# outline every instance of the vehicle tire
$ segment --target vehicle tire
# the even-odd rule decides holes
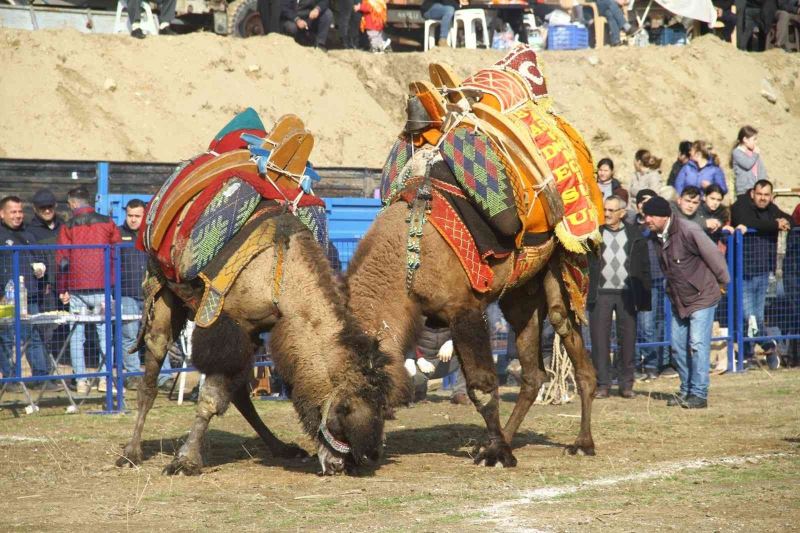
[[[257,0],[235,0],[227,6],[228,24],[228,34],[235,37],[245,38],[256,35],[264,35],[264,30],[257,5]]]

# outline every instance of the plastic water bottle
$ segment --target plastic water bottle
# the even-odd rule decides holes
[[[9,280],[5,286],[4,293],[4,297],[6,304],[13,305],[14,303],[14,294],[15,290],[13,280]]]
[[[19,279],[20,285],[20,315],[28,315],[27,290],[24,283],[24,277],[20,275]]]

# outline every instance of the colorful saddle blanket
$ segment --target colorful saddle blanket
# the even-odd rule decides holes
[[[324,222],[324,202],[312,194],[308,194],[310,181],[320,179],[307,162],[308,132],[298,133],[295,126],[302,128],[302,122],[291,115],[292,128],[273,145],[269,145],[269,136],[255,111],[249,108],[232,120],[212,141],[207,152],[178,166],[149,204],[136,246],[155,257],[163,274],[171,281],[180,282],[195,279],[209,263],[236,234],[265,201],[277,203],[302,215],[323,245],[327,245],[327,232]],[[281,150],[281,141],[294,143],[284,153],[283,165],[294,165],[292,173],[310,179],[300,180],[300,186],[292,189],[290,181],[275,179],[280,170],[270,159],[270,155]]]
[[[425,131],[408,134],[401,137],[411,148],[431,146],[439,150],[455,175],[463,178],[465,191],[485,213],[488,219],[496,219],[500,210],[509,209],[512,198],[520,223],[516,228],[516,241],[520,246],[524,234],[530,232],[555,231],[563,247],[583,254],[599,241],[599,226],[602,222],[602,197],[593,178],[593,164],[590,153],[574,128],[551,111],[550,97],[534,51],[521,45],[494,65],[479,71],[461,83],[445,65],[430,65],[432,85],[426,82],[414,82],[411,86],[412,92],[423,104],[435,132]],[[387,182],[392,176],[403,178],[400,164],[409,149],[397,145],[387,161],[385,176]],[[402,189],[385,183],[383,190]],[[512,226],[507,224],[498,231],[507,232]]]

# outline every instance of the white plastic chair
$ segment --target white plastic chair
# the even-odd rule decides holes
[[[490,48],[489,38],[485,12],[483,9],[460,9],[455,12],[453,25],[454,35],[457,35],[457,30],[459,22],[463,25],[465,48],[477,49],[477,29],[480,24],[482,31],[482,38],[484,47]]]
[[[158,35],[159,22],[157,16],[153,14],[151,7],[147,1],[141,1],[142,10],[141,27],[144,32],[153,35]],[[113,33],[118,33],[122,32],[129,33],[131,29],[129,18],[127,14],[127,4],[126,0],[118,0],[117,5]],[[123,20],[123,11],[126,12]]]
[[[424,37],[423,41],[424,51],[428,50],[435,47],[435,26],[441,26],[440,20],[426,19],[424,26]],[[454,23],[447,37],[448,45],[455,48],[455,25]]]

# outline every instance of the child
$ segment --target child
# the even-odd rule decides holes
[[[387,19],[387,10],[385,0],[363,0],[354,6],[354,10],[362,13],[361,28],[361,32],[366,32],[370,43],[370,50],[373,52],[384,52],[391,51],[390,45],[391,41],[385,38],[383,32]]]

